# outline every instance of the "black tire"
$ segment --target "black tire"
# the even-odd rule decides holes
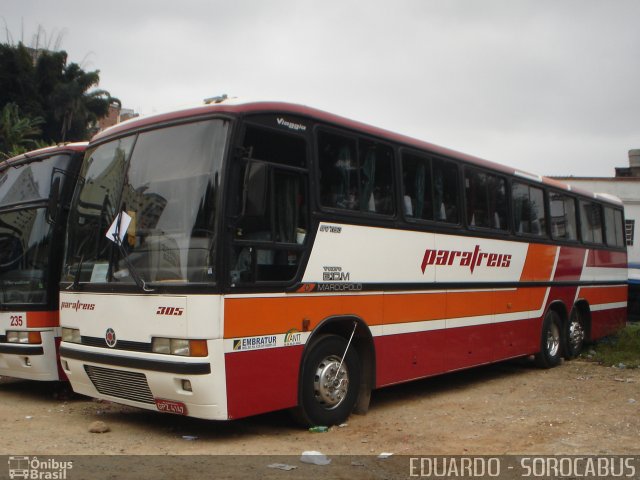
[[[540,346],[540,350],[535,356],[536,363],[539,367],[548,369],[557,366],[561,361],[563,341],[562,328],[562,322],[559,315],[554,310],[549,310],[545,316],[542,327]]]
[[[564,336],[565,340],[565,348],[566,358],[571,359],[577,357],[582,351],[586,338],[586,326],[582,315],[579,310],[574,308],[571,313],[566,327]]]
[[[303,360],[299,389],[298,406],[294,412],[295,419],[305,426],[329,426],[343,423],[348,417],[354,408],[357,398],[361,372],[359,357],[352,343],[340,368],[341,360],[347,346],[347,340],[337,335],[324,335],[316,340],[310,347]],[[338,377],[332,385],[331,381],[337,372],[340,366]]]

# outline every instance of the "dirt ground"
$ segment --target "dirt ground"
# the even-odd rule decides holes
[[[305,468],[298,460],[303,451],[312,450],[321,452],[329,457],[364,456],[374,458],[384,452],[399,456],[442,455],[536,455],[561,454],[640,455],[640,370],[609,368],[575,359],[550,370],[539,370],[525,361],[507,362],[374,391],[369,414],[362,416],[352,415],[345,426],[334,427],[327,433],[311,433],[296,426],[285,411],[229,422],[213,422],[151,412],[64,393],[57,384],[30,382],[0,378],[0,455],[259,455],[258,464],[265,464],[269,455],[277,462],[292,463],[299,468]],[[96,421],[104,421],[111,431],[101,434],[89,433],[89,425]],[[353,471],[359,464],[353,461],[348,464]],[[387,472],[378,478],[395,478]],[[347,471],[344,478],[356,478]],[[261,478],[271,478],[262,471]],[[324,468],[311,464],[308,468]],[[292,475],[281,478],[298,478]]]
[[[285,411],[229,422],[215,422],[157,413],[74,395],[59,395],[55,384],[13,380],[3,377],[0,386],[0,422],[3,438],[12,440],[1,448],[4,455],[25,452],[32,454],[298,454],[304,449],[336,455],[345,454],[365,455],[386,452],[397,454],[542,454],[640,454],[640,370],[608,368],[578,360],[565,363],[551,370],[540,370],[523,362],[502,363],[374,391],[370,410],[365,416],[352,415],[344,428],[334,427],[327,433],[310,433],[297,427]],[[110,433],[89,434],[89,425],[98,419],[110,426]]]

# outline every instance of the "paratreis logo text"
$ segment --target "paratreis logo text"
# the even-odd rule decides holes
[[[511,264],[512,255],[508,254],[492,253],[482,252],[480,246],[476,245],[473,251],[466,251],[427,249],[426,248],[421,266],[423,275],[428,267],[433,265],[440,266],[459,266],[468,267],[472,275],[476,267],[501,268],[509,268]]]
[[[79,301],[73,302],[67,302],[63,301],[60,305],[60,310],[68,309],[72,309],[76,311],[83,310],[95,310],[95,304],[89,303],[83,303]]]

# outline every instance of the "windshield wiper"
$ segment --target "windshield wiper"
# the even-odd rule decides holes
[[[128,258],[129,256],[124,247],[120,235],[120,226],[122,218],[122,211],[116,218],[116,223],[112,241],[118,246],[123,260],[126,264],[130,275],[133,279],[137,286],[145,292],[153,292],[154,288],[148,288],[144,280]]]
[[[74,278],[72,283],[67,287],[66,286],[66,290],[73,290],[77,289],[79,285],[79,281],[81,273],[82,266],[84,261],[84,252],[81,256],[81,257],[76,270],[74,274]]]

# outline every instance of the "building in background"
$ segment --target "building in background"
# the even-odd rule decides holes
[[[135,113],[133,109],[123,108],[115,103],[109,106],[109,114],[103,118],[98,121],[98,128],[96,132],[101,131],[107,128],[129,119],[134,118],[139,116],[139,114]]]
[[[640,320],[640,239],[638,235],[638,223],[640,219],[640,149],[629,150],[629,167],[616,167],[615,172],[615,177],[552,177],[576,187],[594,192],[611,194],[621,199],[625,208],[625,223],[629,270],[629,317],[634,320]]]

